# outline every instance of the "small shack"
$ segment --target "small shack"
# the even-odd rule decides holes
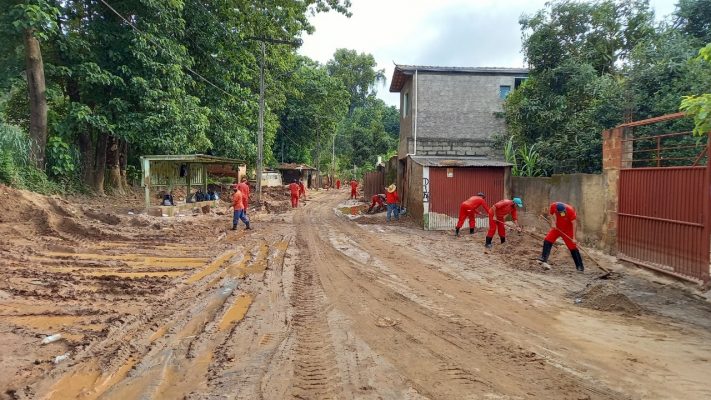
[[[303,179],[308,188],[312,188],[316,186],[317,169],[305,164],[289,163],[282,163],[277,168],[280,172],[282,176],[282,181],[285,185],[290,183],[295,179],[299,180]]]
[[[206,193],[208,189],[208,166],[223,165],[223,169],[229,167],[237,174],[244,167],[245,163],[239,160],[200,154],[190,155],[150,155],[140,157],[142,173],[141,184],[145,191],[145,208],[151,208],[151,194],[161,190],[169,192],[178,186],[186,187],[186,197],[189,196],[193,187],[200,188]],[[181,206],[176,203],[176,207]]]

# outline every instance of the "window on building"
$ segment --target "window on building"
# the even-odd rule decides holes
[[[507,97],[511,90],[511,86],[509,85],[501,85],[500,87],[500,91],[499,96],[500,94],[500,99],[504,99]]]
[[[518,89],[518,87],[528,78],[524,77],[517,77],[516,79],[515,77],[514,89]]]
[[[403,118],[407,117],[409,109],[409,93],[404,93],[403,98],[402,112]]]

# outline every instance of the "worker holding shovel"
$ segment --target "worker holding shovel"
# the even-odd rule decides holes
[[[550,205],[549,213],[555,217],[551,222],[551,229],[544,239],[542,254],[537,260],[546,265],[553,245],[558,238],[562,237],[564,242],[569,250],[574,261],[577,271],[584,272],[583,262],[575,240],[577,228],[576,221],[576,210],[571,206],[561,202],[557,202]]]
[[[489,249],[492,248],[492,240],[494,235],[497,230],[502,244],[506,242],[505,217],[510,214],[517,230],[520,232],[522,227],[518,224],[517,211],[517,207],[519,208],[523,207],[523,203],[520,197],[516,197],[511,200],[505,199],[494,204],[489,211],[489,229],[486,236],[485,248]]]
[[[467,218],[469,218],[470,234],[473,234],[475,229],[476,223],[475,218],[478,213],[477,210],[480,206],[488,215],[489,211],[489,208],[485,200],[485,193],[479,192],[476,196],[472,196],[467,200],[461,203],[459,213],[459,218],[455,230],[455,235],[459,237],[459,232],[464,223]]]

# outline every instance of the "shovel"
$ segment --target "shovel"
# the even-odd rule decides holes
[[[610,277],[614,272],[602,266],[596,258],[591,255],[588,251],[577,243],[576,244],[578,249],[582,251],[589,258],[594,261],[597,267],[605,273],[597,277],[597,279],[606,279]],[[576,242],[567,235],[556,227],[552,227],[555,229],[564,237],[573,242]],[[538,216],[549,224],[552,222],[545,217],[540,215]]]

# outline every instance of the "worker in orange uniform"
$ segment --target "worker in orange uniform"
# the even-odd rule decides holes
[[[505,220],[506,216],[510,214],[514,223],[519,231],[521,230],[517,216],[517,207],[519,208],[523,207],[523,201],[518,197],[516,197],[511,200],[505,199],[493,204],[489,211],[489,229],[486,236],[485,248],[491,248],[494,234],[498,231],[501,243],[505,243],[506,239]]]
[[[350,183],[351,189],[350,199],[356,199],[357,197],[357,193],[358,181],[357,181],[354,179],[352,179]]]
[[[298,207],[299,197],[300,188],[298,184],[296,179],[294,179],[292,183],[288,186],[290,192],[292,209]]]
[[[241,220],[245,223],[247,231],[251,229],[249,220],[245,212],[244,205],[244,199],[242,191],[237,188],[238,187],[233,187],[232,205],[228,207],[227,212],[230,208],[234,208],[233,219],[233,223],[232,230],[236,230],[239,220]]]
[[[577,271],[582,272],[584,271],[583,261],[575,240],[577,229],[576,217],[577,218],[575,209],[570,205],[560,202],[550,204],[549,213],[554,216],[554,220],[551,220],[551,229],[546,236],[544,240],[542,254],[538,260],[546,266],[553,245],[560,236],[569,250],[574,261]]]
[[[250,190],[249,186],[247,182],[247,178],[248,177],[244,176],[241,178],[241,182],[236,187],[242,192],[243,196],[244,212],[247,213],[248,207],[249,198],[250,194]]]
[[[386,218],[386,222],[391,222],[391,214],[394,214],[395,220],[399,220],[399,203],[400,199],[396,191],[396,184],[392,184],[385,190],[387,191],[386,195],[387,211]]]
[[[461,203],[458,222],[455,229],[455,235],[459,237],[459,232],[464,223],[467,218],[469,218],[470,234],[473,234],[475,229],[475,218],[478,213],[477,210],[480,206],[486,213],[490,212],[488,206],[485,200],[485,193],[479,192],[476,196],[472,196],[467,200]]]
[[[339,190],[340,190],[341,184],[341,183],[340,179],[337,179],[336,182],[336,189]]]
[[[386,194],[377,194],[372,196],[371,203],[370,207],[368,208],[367,213],[371,213],[371,212],[375,207],[375,212],[378,212],[385,208],[385,204],[384,202],[386,198]]]
[[[305,199],[306,190],[302,180],[300,180],[298,181],[299,189],[299,198],[303,198]]]

